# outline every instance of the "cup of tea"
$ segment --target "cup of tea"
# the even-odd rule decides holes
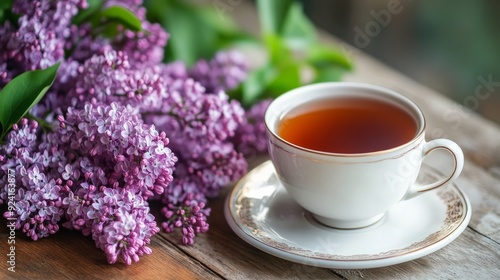
[[[294,89],[276,98],[269,106],[265,114],[265,121],[268,137],[268,149],[278,177],[290,196],[300,205],[311,213],[321,223],[331,227],[346,229],[366,227],[379,221],[388,210],[399,202],[416,196],[454,181],[462,171],[464,161],[463,152],[457,144],[446,139],[425,140],[426,123],[423,113],[414,103],[404,96],[392,90],[370,84],[341,82],[333,82],[308,85]],[[437,149],[443,149],[449,152],[453,158],[454,165],[453,170],[448,177],[427,185],[417,185],[416,180],[423,160],[428,154]]]

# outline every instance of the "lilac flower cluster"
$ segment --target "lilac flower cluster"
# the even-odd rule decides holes
[[[100,53],[92,56],[76,69],[76,77],[72,79],[74,83],[74,87],[70,88],[68,96],[63,99],[71,102],[71,106],[77,106],[93,99],[108,103],[116,101],[118,96],[126,96],[129,91],[125,86],[130,68],[130,64],[126,55],[121,51],[116,51],[108,47],[103,49]]]
[[[131,10],[142,22],[143,31],[134,32],[130,30],[124,29],[112,40],[111,44],[125,53],[133,64],[145,64],[140,67],[148,67],[155,66],[161,63],[163,59],[164,50],[170,35],[158,24],[149,22],[145,20],[146,14],[146,10],[142,5],[143,0],[109,0],[104,2],[104,7],[121,6]]]
[[[87,1],[83,0],[63,0],[61,1],[14,1],[12,9],[14,13],[21,15],[17,24],[20,26],[16,29],[13,24],[7,21],[0,28],[0,46],[2,46],[0,53],[0,67],[3,71],[0,75],[3,79],[0,86],[4,86],[7,82],[15,76],[27,70],[31,70],[49,67],[64,57],[64,50],[65,40],[69,35],[69,28],[71,19],[79,10],[87,7]]]
[[[173,168],[177,159],[167,146],[169,142],[164,131],[159,134],[154,125],[147,125],[142,123],[142,119],[137,110],[129,106],[122,106],[116,103],[105,105],[90,103],[86,103],[82,110],[69,107],[65,117],[59,116],[61,124],[59,131],[61,142],[79,154],[79,159],[92,158],[83,164],[80,159],[78,166],[67,164],[64,168],[70,174],[66,175],[78,180],[81,175],[88,178],[89,182],[95,186],[107,185],[113,188],[124,188],[147,199],[155,194],[162,194],[172,179]],[[100,166],[104,171],[95,177],[93,166]],[[81,174],[73,173],[73,170],[79,170]]]
[[[69,102],[71,106],[76,107],[92,100],[98,100],[107,104],[114,102],[123,103],[150,111],[162,104],[158,102],[168,97],[167,86],[161,68],[156,66],[149,66],[130,61],[128,56],[123,50],[116,51],[109,46],[107,46],[98,51],[81,65],[76,68],[71,80],[73,87],[69,88],[67,94],[60,103]],[[142,66],[137,68],[138,64]]]
[[[122,51],[125,52],[133,63],[138,63],[145,64],[149,66],[153,66],[159,64],[163,59],[164,48],[167,42],[169,35],[164,31],[160,25],[146,22],[142,26],[148,32],[142,31],[134,32],[126,29],[120,36],[113,41],[113,45],[119,45]]]
[[[97,246],[105,252],[109,263],[115,263],[119,257],[128,265],[139,260],[139,257],[152,252],[148,245],[152,236],[159,232],[154,216],[150,213],[148,203],[143,197],[125,189],[115,189],[102,187],[98,192],[94,190],[94,194],[90,200],[76,196],[72,193],[63,200],[63,205],[67,208],[66,212],[70,218],[65,224],[66,227],[81,230],[84,235],[91,235]]]
[[[172,146],[178,155],[184,159],[179,162],[176,172],[187,187],[193,182],[198,185],[207,186],[201,190],[208,196],[212,197],[216,196],[222,187],[242,176],[246,171],[247,166],[242,154],[233,145],[232,140],[238,128],[245,121],[245,112],[240,103],[234,100],[230,101],[225,91],[236,87],[246,76],[246,64],[239,53],[233,51],[226,53],[220,52],[209,62],[202,60],[191,69],[186,71],[184,66],[176,64],[170,67],[169,72],[171,76],[175,75],[176,79],[172,80],[169,90],[171,94],[168,103],[175,106],[162,106],[167,109],[161,117],[154,117],[161,129],[180,132],[173,137]],[[211,73],[201,71],[203,65],[211,64]],[[187,75],[187,79],[177,78],[183,75]],[[175,128],[183,127],[182,131]],[[204,114],[194,113],[198,111]]]
[[[244,112],[240,104],[235,101],[229,101],[227,95],[222,92],[215,94],[206,94],[204,88],[197,82],[189,78],[185,80],[176,79],[169,83],[168,96],[152,110],[144,109],[146,122],[155,123],[160,130],[169,132],[171,141],[170,146],[179,159],[174,174],[174,180],[164,196],[167,200],[175,204],[182,203],[191,193],[198,201],[205,202],[206,198],[216,196],[221,188],[240,177],[246,172],[247,164],[241,153],[237,152],[230,141],[239,125],[243,121]]]
[[[0,202],[5,202],[9,194],[7,187],[7,175],[11,169],[17,174],[14,185],[22,187],[17,188],[14,197],[16,212],[5,212],[4,217],[17,217],[16,229],[21,230],[29,237],[34,240],[45,237],[58,231],[60,222],[64,215],[62,207],[62,200],[65,195],[65,191],[59,178],[59,164],[66,161],[66,154],[57,146],[57,137],[53,132],[39,136],[40,129],[37,122],[22,119],[19,124],[14,125],[13,130],[9,133],[6,143],[0,146],[0,196]],[[44,140],[36,141],[40,137]]]
[[[153,125],[143,124],[137,109],[116,104],[104,105],[87,103],[82,110],[69,107],[66,116],[58,116],[60,126],[51,133],[41,134],[37,123],[23,119],[7,137],[8,142],[0,147],[0,164],[1,168],[0,181],[4,187],[0,192],[0,198],[5,201],[7,197],[7,175],[9,169],[16,170],[18,188],[14,198],[16,205],[16,213],[5,212],[8,217],[17,216],[16,228],[21,230],[34,240],[58,232],[60,221],[65,218],[63,226],[82,231],[84,235],[91,235],[96,243],[107,255],[108,261],[113,264],[119,256],[128,264],[151,251],[147,246],[150,242],[150,237],[159,231],[153,216],[149,212],[149,207],[146,199],[156,194],[162,194],[172,180],[173,167],[177,159],[168,147],[168,140],[164,132],[158,132]],[[42,141],[38,141],[37,137],[42,137]]]
[[[263,153],[267,151],[267,139],[266,130],[264,122],[264,114],[272,99],[267,99],[262,101],[255,103],[250,109],[246,111],[244,121],[240,125],[233,140],[233,142],[237,149],[244,154],[246,158],[251,158],[258,154]]]
[[[190,76],[205,86],[208,92],[216,93],[220,91],[227,91],[235,88],[247,77],[248,67],[246,61],[242,54],[236,51],[228,51],[224,52],[219,52],[215,54],[214,58],[209,61],[203,60],[199,60],[190,71]]]
[[[0,68],[0,89],[18,74],[28,70],[44,68],[62,60],[55,83],[45,97],[30,112],[39,122],[22,119],[7,135],[0,147],[0,204],[5,202],[8,195],[6,185],[9,170],[16,170],[16,212],[6,212],[4,216],[17,217],[16,228],[34,240],[54,234],[61,226],[80,231],[86,236],[92,236],[97,246],[105,252],[109,264],[121,260],[128,264],[138,261],[140,256],[152,253],[148,246],[152,236],[159,231],[155,218],[150,212],[149,201],[156,200],[163,204],[161,227],[168,233],[178,228],[182,233],[183,244],[193,244],[195,236],[208,230],[208,198],[216,196],[223,187],[245,174],[247,166],[242,147],[252,147],[259,151],[265,150],[262,143],[265,132],[261,122],[267,102],[262,103],[245,113],[239,102],[229,99],[225,91],[236,88],[246,78],[247,68],[243,57],[235,52],[220,52],[210,61],[201,60],[189,70],[183,62],[163,63],[163,50],[170,36],[159,25],[147,22],[141,0],[105,0],[103,8],[119,5],[131,10],[141,20],[144,31],[134,32],[119,26],[115,38],[99,36],[89,23],[73,24],[71,19],[89,4],[84,0],[46,0],[26,1],[16,0],[12,10],[20,16],[17,24],[5,20],[0,29]]]
[[[176,206],[170,202],[169,204],[167,199],[163,199],[168,205],[162,209],[162,213],[167,219],[167,221],[162,223],[162,226],[166,232],[172,232],[176,228],[181,228],[183,235],[182,242],[187,245],[192,245],[194,242],[194,238],[196,234],[208,231],[209,226],[205,218],[210,214],[210,209],[205,209],[205,203],[194,199],[194,193],[189,193],[181,204]]]
[[[81,231],[85,235],[91,235],[96,243],[106,254],[109,263],[115,263],[119,257],[127,264],[138,261],[140,256],[151,253],[151,249],[147,246],[150,242],[150,238],[159,231],[153,215],[149,213],[149,207],[147,199],[155,194],[162,194],[172,180],[173,167],[177,159],[167,146],[168,140],[164,132],[158,132],[153,125],[143,124],[137,109],[113,103],[106,105],[89,102],[80,110],[69,107],[66,116],[59,116],[60,127],[57,131],[61,143],[69,154],[78,154],[78,157],[73,157],[64,165],[60,164],[59,171],[69,193],[61,202],[65,209],[67,221],[63,226]]]

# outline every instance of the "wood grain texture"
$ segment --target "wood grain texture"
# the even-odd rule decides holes
[[[383,268],[359,270],[336,270],[336,272],[348,279],[455,279],[473,279],[480,276],[478,279],[500,279],[500,247],[494,242],[477,234],[473,230],[467,229],[464,233],[453,242],[437,252],[413,261]]]
[[[0,279],[6,279],[10,277],[14,279],[221,279],[219,277],[196,260],[187,255],[160,236],[153,237],[151,247],[154,252],[150,255],[141,257],[139,262],[128,266],[123,263],[109,265],[106,260],[104,252],[95,247],[94,241],[89,237],[85,237],[79,232],[63,229],[55,235],[35,242],[23,236],[21,232],[17,232],[15,245],[16,261],[15,274],[7,270],[6,257],[2,257],[2,264],[0,268]],[[0,251],[2,256],[8,253],[6,228],[2,225],[0,236]],[[0,224],[5,225],[6,221],[2,219]]]

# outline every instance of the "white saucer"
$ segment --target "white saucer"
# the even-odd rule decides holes
[[[240,180],[228,197],[225,206],[225,217],[233,231],[241,238],[258,249],[278,257],[295,262],[314,266],[344,269],[358,269],[388,266],[420,258],[444,247],[460,235],[468,225],[471,215],[470,203],[464,193],[454,184],[442,187],[396,205],[377,223],[366,228],[351,230],[342,230],[327,227],[317,222],[308,212],[292,201],[276,176],[273,164],[267,161],[250,172]],[[424,164],[419,181],[426,181],[444,177]]]

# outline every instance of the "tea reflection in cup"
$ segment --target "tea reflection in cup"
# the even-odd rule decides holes
[[[410,199],[418,195],[452,182],[460,175],[464,162],[462,150],[456,143],[446,139],[425,140],[425,119],[421,110],[411,100],[396,92],[382,87],[360,83],[331,82],[309,85],[294,89],[276,98],[269,106],[265,115],[265,122],[267,130],[269,155],[275,167],[278,177],[290,196],[320,222],[331,227],[346,229],[366,227],[379,221],[389,209],[402,200]],[[453,156],[454,169],[448,177],[424,186],[419,186],[415,184],[423,159],[431,152],[437,149],[444,149]],[[398,121],[405,118],[409,119],[397,125]],[[284,133],[286,125],[289,134]]]

